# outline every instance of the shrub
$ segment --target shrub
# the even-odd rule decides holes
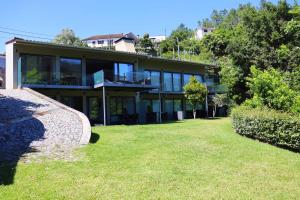
[[[297,96],[296,92],[290,89],[288,85],[284,81],[282,74],[276,70],[272,68],[268,70],[263,71],[259,70],[252,66],[251,71],[252,77],[248,77],[248,85],[253,96],[257,98],[256,100],[269,108],[277,110],[286,111],[291,111],[291,108],[294,104]]]
[[[264,142],[294,150],[300,152],[300,115],[293,115],[286,113],[284,113],[266,108],[252,108],[244,106],[241,106],[233,109],[231,115],[233,120],[233,124],[235,131],[239,134],[249,137],[257,139]]]

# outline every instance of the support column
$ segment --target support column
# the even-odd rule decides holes
[[[205,100],[205,105],[206,115],[208,118],[208,95],[207,93]],[[205,86],[208,92],[208,90],[207,85],[205,82]]]
[[[106,122],[106,97],[105,92],[105,88],[103,85],[103,95],[102,93],[103,100],[103,124],[105,127],[107,123]]]
[[[142,118],[141,117],[140,107],[141,103],[140,92],[137,92],[135,98],[135,108],[136,114],[137,112],[139,114],[138,119],[140,123]]]
[[[85,86],[87,85],[87,81],[86,66],[86,60],[84,56],[82,59],[82,85]]]
[[[55,70],[54,74],[55,78],[55,82],[57,82],[57,85],[60,81],[60,56],[56,56],[56,63],[55,68],[54,72]]]
[[[159,91],[159,123],[162,123],[162,107],[161,94],[160,89]]]
[[[87,98],[85,94],[83,96],[83,113],[87,116],[88,115],[87,110]]]

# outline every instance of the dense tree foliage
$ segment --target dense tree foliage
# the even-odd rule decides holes
[[[172,33],[168,39],[161,44],[164,56],[169,57],[177,58],[177,50],[178,44],[182,54],[187,53],[190,55],[185,57],[181,55],[181,59],[190,59],[194,61],[198,61],[215,64],[220,67],[220,77],[221,81],[228,89],[228,96],[235,101],[235,103],[240,104],[251,97],[248,86],[246,83],[246,78],[251,75],[250,68],[253,64],[260,70],[266,70],[273,68],[279,71],[288,87],[300,94],[300,8],[297,4],[291,5],[284,0],[280,0],[277,4],[262,0],[260,6],[256,7],[250,4],[241,5],[236,9],[218,11],[214,10],[210,18],[199,21],[199,26],[210,27],[216,28],[213,33],[207,35],[200,41],[195,39],[193,31],[182,24],[175,30]]]
[[[62,29],[61,33],[60,33],[54,38],[53,42],[59,44],[69,45],[81,47],[87,47],[87,44],[81,41],[79,37],[77,37],[72,29],[64,28],[66,29]]]
[[[149,34],[147,33],[145,33],[142,38],[140,38],[136,46],[136,50],[139,52],[148,53],[146,54],[156,55],[156,50],[153,43],[150,38]]]
[[[251,68],[251,77],[248,78],[248,83],[250,90],[251,94],[253,95],[253,99],[246,101],[246,104],[252,104],[251,107],[260,107],[265,106],[272,109],[284,111],[289,112],[293,112],[292,107],[293,109],[296,102],[297,93],[291,89],[289,87],[287,83],[285,83],[281,74],[281,73],[273,68],[264,71],[256,69],[253,65]]]
[[[249,4],[240,6],[237,10],[231,10],[224,19],[222,23],[218,26],[215,32],[204,38],[203,42],[218,60],[223,60],[224,57],[232,61],[231,68],[227,65],[220,65],[221,69],[221,80],[235,80],[230,90],[232,97],[239,104],[248,97],[248,90],[245,79],[250,73],[250,68],[253,64],[259,69],[265,69],[274,68],[284,72],[289,85],[293,88],[299,90],[299,84],[300,40],[299,7],[290,5],[285,1],[279,1],[277,5],[262,0],[260,8],[257,8]],[[243,77],[237,77],[238,74]]]

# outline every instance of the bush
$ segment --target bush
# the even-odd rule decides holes
[[[300,152],[300,115],[292,115],[287,113],[283,113],[273,110],[266,108],[250,108],[245,106],[241,106],[233,109],[231,114],[233,121],[233,125],[235,130],[238,134],[257,139],[264,142],[294,150]]]
[[[291,108],[295,103],[296,98],[297,94],[296,92],[289,88],[288,84],[284,82],[282,75],[280,72],[272,68],[268,70],[262,71],[257,69],[252,65],[251,70],[252,77],[248,77],[248,84],[250,91],[256,99],[255,102],[259,102],[268,108],[278,110],[291,112]]]

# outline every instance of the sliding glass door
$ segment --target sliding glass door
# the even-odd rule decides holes
[[[133,64],[119,63],[115,63],[114,65],[114,69],[115,81],[131,82],[135,81],[134,80],[133,74],[134,68]]]

